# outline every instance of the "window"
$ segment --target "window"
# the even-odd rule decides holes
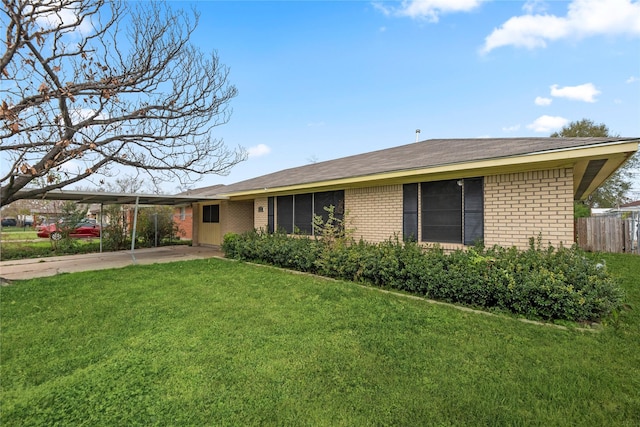
[[[463,188],[464,196],[464,245],[472,245],[483,239],[483,178],[473,178],[471,179],[465,179]]]
[[[314,196],[314,215],[320,216],[325,223],[328,219],[330,214],[325,209],[325,207],[334,206],[334,218],[342,220],[344,216],[344,191],[340,190],[338,191],[334,191],[315,193]]]
[[[314,215],[321,216],[325,222],[328,218],[328,213],[323,207],[334,206],[334,217],[342,219],[344,212],[344,191],[330,191],[332,192],[309,193],[287,196],[280,196],[276,197],[276,215],[277,227],[289,234],[297,233],[313,235],[313,221]]]
[[[403,185],[403,240],[405,241],[418,240],[418,183],[413,184],[407,184]]]
[[[310,193],[306,194],[294,195],[294,232],[298,234],[304,234],[309,235],[313,234],[313,194]]]
[[[462,188],[457,184],[457,180],[448,180],[422,183],[422,241],[439,242],[462,243]]]
[[[469,245],[483,239],[483,178],[471,178],[470,179],[427,182],[421,183],[422,212],[422,241],[449,243],[462,243]]]
[[[186,218],[186,209],[185,207],[181,207],[180,210],[180,220],[184,221]]]
[[[268,200],[267,216],[268,222],[267,227],[268,225],[268,232],[272,234],[275,230],[274,213],[274,197],[269,197]]]
[[[277,209],[277,225],[278,229],[282,229],[288,234],[293,234],[293,210],[294,212],[293,203],[293,196],[278,196],[276,201]]]
[[[219,223],[219,205],[207,205],[203,206],[203,210],[202,219],[203,223]]]

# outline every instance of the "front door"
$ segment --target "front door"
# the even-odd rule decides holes
[[[201,219],[198,231],[198,243],[206,245],[222,245],[222,240],[220,222],[220,205],[218,204],[200,205],[201,213]]]

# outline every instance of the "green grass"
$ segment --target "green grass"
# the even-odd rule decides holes
[[[54,246],[48,238],[38,238],[35,230],[27,230],[25,231],[21,228],[9,228],[2,231],[0,242],[0,261],[35,258],[75,254],[95,253],[100,251],[100,242],[99,238],[87,238],[71,239],[67,242],[63,241]],[[187,245],[191,244],[191,240],[170,240],[166,239],[158,243],[162,246],[167,245]],[[108,251],[108,241],[103,241],[103,251]],[[149,245],[137,244],[137,247],[149,247]],[[130,248],[130,240],[125,246],[125,248]]]
[[[16,240],[2,241],[0,249],[0,260],[4,261],[9,260],[35,258],[75,254],[93,253],[99,252],[100,248],[99,239],[74,239],[66,245],[64,241],[59,243],[54,247],[49,239],[40,239],[35,241],[14,241]]]
[[[1,233],[1,240],[3,241],[30,240],[34,240],[38,239],[36,231],[32,228],[28,228],[24,229],[20,227],[3,227]]]
[[[0,420],[3,425],[396,425],[622,426],[640,425],[640,256],[600,255],[614,274],[620,274],[631,307],[597,333],[523,323],[513,318],[477,314],[354,285],[245,264],[213,259],[72,274],[21,282],[0,289],[0,318],[2,322]]]
[[[72,239],[68,242],[59,242],[55,247],[48,238],[37,238],[37,232],[33,229],[24,229],[20,227],[9,227],[2,230],[0,242],[0,261],[10,260],[46,257],[70,254],[89,253],[99,252],[100,248],[99,239]]]

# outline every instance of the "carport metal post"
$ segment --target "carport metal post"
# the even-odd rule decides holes
[[[135,247],[135,241],[137,224],[137,220],[139,201],[139,196],[136,196],[136,202],[134,212],[134,216],[132,234],[131,253],[132,259],[134,264],[137,264],[134,251]]]
[[[100,224],[99,223],[100,231],[100,253],[104,252],[103,251],[103,226],[102,228],[103,220],[103,204],[101,201],[100,206],[100,214],[99,218]]]
[[[155,213],[154,214],[154,218],[155,236],[155,243],[154,247],[157,247],[158,245],[158,216],[157,212]]]

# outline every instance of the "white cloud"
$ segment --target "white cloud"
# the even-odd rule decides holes
[[[566,38],[582,38],[597,35],[615,35],[624,34],[634,36],[640,36],[640,2],[629,0],[573,0],[568,6],[567,15],[563,17],[546,14],[528,14],[511,18],[485,38],[485,43],[480,52],[487,53],[494,49],[505,46],[523,47],[530,49],[542,47],[546,47],[548,42]]]
[[[247,151],[249,157],[260,157],[268,154],[271,152],[271,148],[268,146],[264,144],[258,144],[258,145],[248,148]]]
[[[634,76],[630,76],[625,82],[629,84],[633,83],[639,80],[640,80],[638,77]]]
[[[66,162],[59,165],[59,167],[60,171],[65,173],[72,174],[78,174],[83,172],[86,168],[86,166],[84,166],[79,162],[75,160],[70,160]]]
[[[551,96],[592,103],[596,101],[594,97],[601,93],[592,83],[588,83],[580,85],[560,87],[556,84],[551,86]]]
[[[75,26],[75,30],[84,35],[91,33],[93,28],[90,17],[84,17],[83,22],[78,22],[80,18],[76,9],[71,7],[64,7],[54,12],[48,13],[42,13],[48,8],[43,6],[39,8],[39,12],[36,22],[44,28],[49,29],[58,27],[63,25],[68,26],[70,25]]]
[[[515,132],[519,130],[520,128],[520,124],[518,124],[511,126],[507,127],[503,127],[502,130],[504,132]]]
[[[511,18],[500,28],[495,30],[486,38],[482,53],[487,53],[496,48],[509,45],[531,49],[539,47],[546,47],[546,40],[554,40],[568,36],[568,30],[563,19],[548,15],[525,15]]]
[[[438,22],[440,15],[448,13],[463,12],[468,12],[480,6],[482,2],[488,0],[404,0],[399,7],[389,7],[381,3],[374,3],[375,7],[387,16],[390,15],[409,17],[415,19],[424,19],[430,22]]]
[[[536,105],[541,106],[547,106],[551,104],[553,99],[537,96],[534,101]]]
[[[88,119],[93,116],[96,112],[96,110],[85,108],[75,108],[69,110],[69,116],[73,124],[76,125],[83,121]],[[97,120],[104,120],[108,118],[108,116],[102,113],[98,113],[94,119]],[[58,121],[56,122],[60,125],[63,125],[63,121],[62,117],[58,117]]]
[[[569,123],[569,120],[565,118],[557,116],[553,116],[543,115],[527,126],[527,128],[531,129],[536,132],[544,133],[548,133],[560,128],[561,128]]]
[[[89,118],[93,116],[96,111],[92,109],[82,108],[78,108],[70,110],[69,115],[73,123],[76,124]],[[109,118],[104,113],[100,113],[94,118],[97,120],[103,120]]]
[[[523,6],[522,8],[527,14],[540,13],[545,12],[547,8],[547,5],[545,1],[541,0],[527,0]]]
[[[382,2],[374,1],[373,3],[372,1],[372,6],[377,10],[386,16],[387,16],[391,15],[392,9],[388,7],[383,3]]]

